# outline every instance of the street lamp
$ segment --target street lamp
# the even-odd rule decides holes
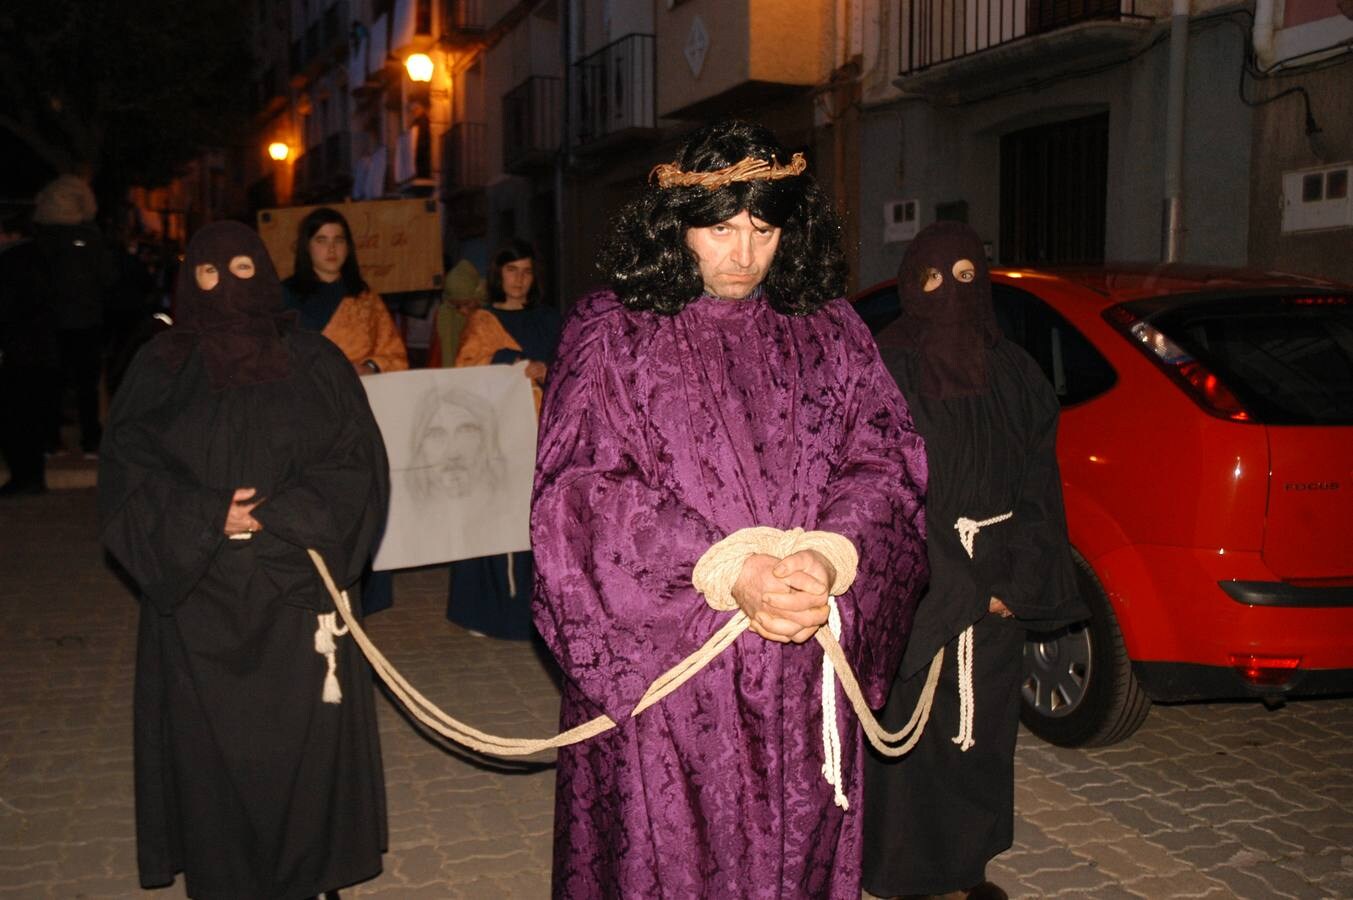
[[[434,69],[434,64],[430,56],[424,53],[413,53],[406,58],[405,66],[411,80],[415,82],[428,83],[432,80]]]
[[[278,162],[284,161],[288,158],[290,151],[288,144],[280,141],[269,143],[268,150],[269,157]]]

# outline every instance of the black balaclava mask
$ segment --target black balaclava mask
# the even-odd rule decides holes
[[[906,345],[913,351],[920,375],[919,389],[923,394],[943,398],[980,394],[986,389],[988,348],[995,346],[1002,336],[994,312],[984,245],[977,233],[964,223],[941,221],[924,228],[908,246],[898,272],[898,286]],[[973,264],[972,280],[965,282],[953,273],[956,262],[965,259]],[[940,285],[928,293],[923,288],[930,270],[940,273]]]
[[[196,347],[200,349],[210,383],[216,389],[283,380],[289,373],[287,349],[281,337],[290,327],[295,315],[284,310],[283,290],[264,243],[251,229],[237,222],[217,222],[200,229],[191,241],[178,274],[176,293],[176,322],[170,333],[173,338],[163,345],[165,362],[176,372]],[[207,263],[215,267],[220,280],[208,291],[197,284],[196,268]],[[229,271],[230,260],[240,256],[251,258],[255,271],[252,277],[242,278]]]

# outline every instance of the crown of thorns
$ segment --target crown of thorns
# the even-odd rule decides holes
[[[677,162],[659,164],[652,169],[649,176],[650,183],[655,179],[661,188],[681,186],[699,186],[708,189],[720,188],[734,182],[744,182],[758,180],[776,180],[801,175],[806,169],[807,165],[803,152],[795,152],[788,163],[784,165],[748,156],[735,164],[718,170],[685,172]]]

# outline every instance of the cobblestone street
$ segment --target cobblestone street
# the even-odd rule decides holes
[[[1023,733],[1017,762],[1017,845],[997,860],[988,875],[1018,897],[1167,898],[1353,897],[1353,699],[1295,702],[1273,712],[1254,702],[1156,707],[1138,735],[1118,746],[1092,751],[1058,750]],[[135,897],[137,890],[133,820],[130,711],[135,633],[135,601],[101,562],[94,529],[94,492],[86,487],[8,501],[0,507],[4,627],[0,644],[0,897]],[[389,802],[391,845],[384,874],[344,896],[403,898],[540,898],[548,895],[553,772],[546,764],[489,765],[444,750],[418,734],[388,702],[379,704]],[[446,573],[424,569],[397,577],[395,607],[370,619],[371,636],[412,683],[448,711],[487,731],[525,736],[554,733],[558,694],[547,668],[531,645],[477,639],[446,622],[443,612]],[[149,896],[183,897],[181,885]]]

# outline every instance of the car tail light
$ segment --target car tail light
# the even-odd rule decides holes
[[[1350,297],[1339,295],[1324,295],[1318,296],[1289,298],[1287,302],[1292,305],[1299,306],[1347,306],[1350,302]]]
[[[1285,684],[1300,666],[1301,657],[1286,657],[1249,654],[1230,654],[1231,665],[1237,670],[1245,681],[1253,685],[1276,686]]]
[[[1207,411],[1215,416],[1237,422],[1251,422],[1251,416],[1231,390],[1207,367],[1147,321],[1138,319],[1132,312],[1122,307],[1116,307],[1106,317],[1144,350],[1149,357]]]

